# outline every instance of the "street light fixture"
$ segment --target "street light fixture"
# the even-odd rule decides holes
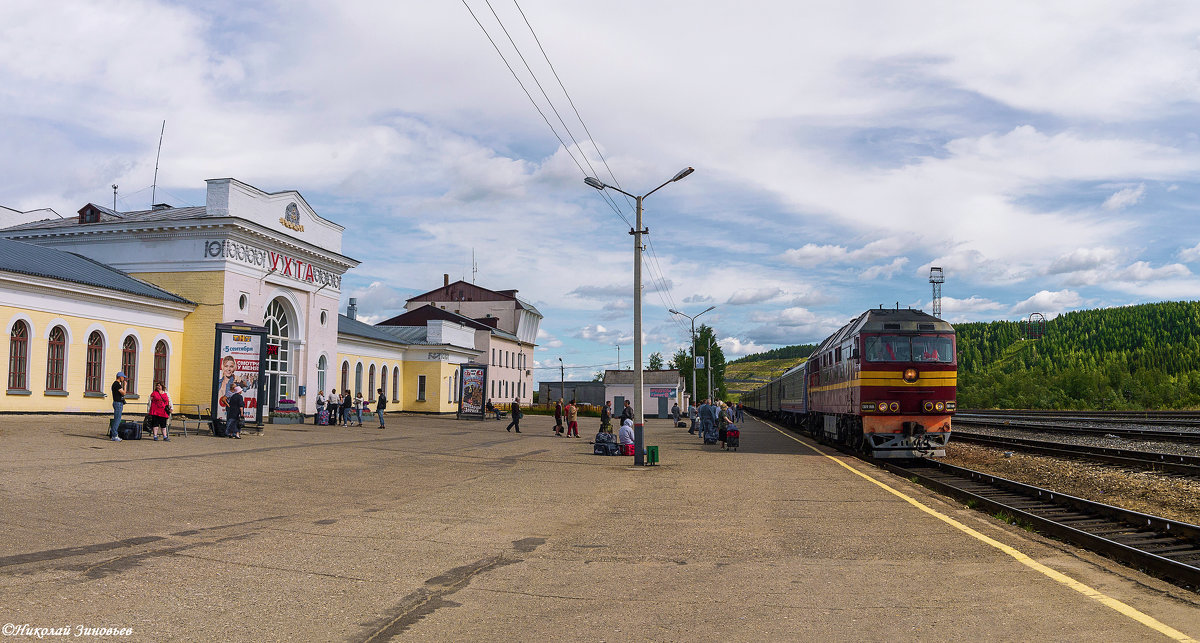
[[[629,233],[634,237],[634,364],[634,426],[635,466],[644,466],[644,403],[642,351],[641,314],[642,283],[641,272],[641,254],[643,250],[641,235],[649,233],[642,226],[643,200],[666,185],[683,179],[694,171],[691,166],[680,171],[669,180],[642,196],[633,195],[617,187],[607,185],[594,177],[584,177],[585,184],[598,190],[612,189],[634,199],[636,203],[636,225]]]
[[[696,385],[695,350],[695,319],[704,314],[716,308],[715,305],[693,316],[690,316],[674,309],[669,309],[669,312],[689,318],[691,322],[691,332],[692,380],[692,390],[693,396],[699,395]]]
[[[563,363],[563,359],[559,356],[558,360],[560,363],[560,399],[565,398],[565,367]]]

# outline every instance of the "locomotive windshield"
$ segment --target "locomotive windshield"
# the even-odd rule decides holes
[[[920,362],[953,363],[955,355],[952,336],[907,336],[885,335],[864,338],[864,351],[867,362]]]

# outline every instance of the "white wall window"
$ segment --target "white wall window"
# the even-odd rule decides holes
[[[317,387],[319,391],[326,391],[326,384],[328,361],[325,355],[319,357],[317,365]]]

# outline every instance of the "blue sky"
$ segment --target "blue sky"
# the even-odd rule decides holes
[[[159,128],[166,119],[158,197],[175,205],[201,204],[205,178],[232,176],[268,191],[296,189],[323,215],[346,226],[345,252],[363,262],[343,283],[369,321],[394,315],[407,297],[440,285],[443,273],[469,278],[473,250],[483,287],[518,290],[545,314],[536,359],[549,367],[561,356],[578,378],[632,355],[632,243],[627,231],[633,207],[618,197],[619,214],[581,181],[603,154],[616,180],[630,192],[645,192],[689,165],[697,172],[647,198],[645,218],[653,248],[646,261],[644,310],[645,354],[687,346],[687,324],[666,312],[669,307],[705,314],[730,357],[786,344],[816,342],[867,307],[899,305],[930,309],[929,266],[944,268],[943,313],[951,321],[1011,319],[1078,309],[1200,297],[1200,227],[1196,213],[1200,184],[1200,5],[1177,2],[796,3],[646,2],[525,1],[520,4],[593,138],[587,137],[512,0],[490,3],[579,144],[568,137],[483,0],[467,0],[569,147],[561,145],[461,2],[0,2],[0,205],[21,210],[49,207],[67,215],[88,202],[111,203],[111,183],[121,185],[121,210],[148,207]],[[558,369],[543,369],[537,379],[556,379]]]

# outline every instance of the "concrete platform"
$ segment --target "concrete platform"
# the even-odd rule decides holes
[[[669,640],[714,641],[811,640],[1170,640],[1163,632],[1200,638],[1200,596],[965,509],[908,482],[837,454],[855,470],[1111,599],[1109,605],[1074,589],[898,497],[797,440],[755,421],[746,423],[739,452],[718,451],[665,421],[649,420],[646,443],[660,445],[662,466],[634,469],[630,457],[593,457],[588,441],[598,421],[586,418],[584,439],[553,438],[550,418],[526,416],[521,435],[504,432],[505,423],[393,415],[387,429],[283,426],[238,441],[195,435],[164,442],[107,442],[100,418],[0,415],[0,624],[133,628],[122,640],[353,640]],[[1158,630],[1113,607],[1113,602],[1147,616]]]

